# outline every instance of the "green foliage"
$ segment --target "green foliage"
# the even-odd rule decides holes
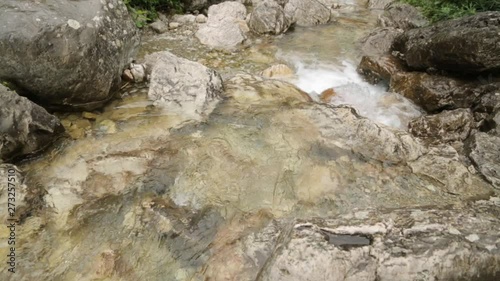
[[[462,17],[475,14],[476,12],[489,11],[500,11],[500,0],[400,0],[416,7],[420,7],[425,16],[432,22]]]
[[[131,15],[134,20],[137,27],[141,28],[158,17],[158,12],[166,12],[175,11],[179,12],[183,10],[182,0],[124,0],[124,4],[125,3]]]

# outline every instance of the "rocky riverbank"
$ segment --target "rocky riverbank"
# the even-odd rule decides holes
[[[69,87],[65,98],[38,104],[22,81],[0,74],[20,95],[0,85],[2,137],[2,160],[16,164],[1,163],[0,179],[5,183],[16,176],[17,260],[15,275],[7,272],[8,264],[0,263],[1,277],[7,280],[465,280],[496,280],[500,275],[500,243],[499,154],[497,52],[487,52],[496,46],[487,34],[497,32],[499,13],[492,12],[430,26],[415,8],[386,1],[263,1],[192,1],[189,9],[208,13],[163,17],[144,32],[140,49],[121,46],[104,65],[113,71],[112,77],[97,71],[82,79],[80,89],[92,87],[85,78],[107,84],[92,99],[74,100],[78,92]],[[95,1],[96,14],[105,22],[129,21],[118,1]],[[76,30],[80,39],[95,31],[80,18],[74,19],[80,26],[64,17],[61,30],[70,47],[74,41],[63,30]],[[6,184],[0,186],[0,219],[8,221]],[[10,253],[8,228],[0,228],[0,257]],[[96,31],[98,35],[117,34],[135,43],[137,31]],[[465,37],[480,33],[472,46],[456,51],[439,47],[469,44]],[[381,124],[379,114],[398,119],[397,125]],[[25,5],[40,5],[53,14],[54,6],[30,2]],[[16,161],[45,149],[37,158]],[[113,100],[102,108],[103,94]],[[358,75],[351,61],[360,62]],[[67,76],[62,65],[60,84]],[[138,53],[133,63],[128,59],[134,51]],[[112,84],[123,77],[127,84]],[[79,67],[74,75],[86,75]],[[432,52],[424,48],[434,43]],[[455,54],[452,64],[446,59]]]

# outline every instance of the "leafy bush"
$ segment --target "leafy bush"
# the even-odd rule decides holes
[[[124,4],[125,3],[131,15],[135,22],[137,27],[141,28],[148,22],[155,20],[158,16],[158,12],[181,11],[183,7],[182,0],[124,0]]]
[[[463,16],[472,15],[477,12],[488,11],[500,11],[500,0],[400,0],[416,7],[420,7],[425,16],[432,22],[462,17]]]

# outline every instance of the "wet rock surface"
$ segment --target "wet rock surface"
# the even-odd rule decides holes
[[[286,32],[293,22],[292,22],[286,17],[284,9],[277,3],[272,0],[268,0],[262,2],[254,8],[250,17],[249,24],[250,30],[256,33],[261,34],[280,34]]]
[[[428,20],[423,16],[419,9],[405,3],[391,3],[384,8],[384,12],[379,18],[379,24],[383,27],[391,27],[406,30],[417,28],[425,26],[429,24]]]
[[[387,28],[378,28],[374,30],[360,40],[361,50],[364,55],[369,56],[381,56],[385,55],[389,53],[394,40],[398,36],[403,32],[395,28],[389,27]]]
[[[390,82],[393,75],[397,73],[406,71],[406,68],[402,62],[397,58],[391,55],[385,55],[383,56],[363,56],[359,65],[357,69],[358,73],[364,76],[370,83],[375,84],[379,83],[381,81],[388,83]]]
[[[500,48],[497,43],[498,34],[500,30],[500,12],[483,12],[476,15],[462,18],[454,20],[444,21],[425,28],[410,30],[401,35],[394,43],[394,50],[401,52],[408,66],[414,69],[421,70],[432,68],[446,70],[451,72],[466,73],[477,73],[491,71],[497,71],[500,67]]]
[[[303,26],[313,26],[326,23],[330,21],[331,17],[331,13],[330,9],[317,0],[289,0],[284,7],[285,12],[292,22],[294,22],[298,25]]]
[[[432,75],[422,72],[399,72],[392,76],[390,87],[391,91],[396,92],[408,98],[430,113],[438,112],[445,109],[468,108],[472,107],[475,103],[485,92],[489,85],[484,85],[480,86],[475,83],[470,83],[454,78],[437,75]]]
[[[16,92],[11,90],[0,84],[0,155],[2,160],[6,160],[31,155],[42,150],[52,143],[60,135],[65,131],[57,117],[50,114],[44,109],[24,97],[19,96]]]
[[[468,146],[469,156],[480,172],[491,184],[497,188],[500,188],[500,163],[498,160],[500,156],[500,137],[480,132],[471,137],[467,144]]]
[[[409,131],[415,136],[427,139],[431,139],[445,142],[460,141],[464,141],[469,135],[475,124],[473,115],[470,109],[458,109],[449,111],[446,110],[434,115],[423,116],[412,121],[409,125]]]
[[[60,108],[93,109],[101,106],[110,99],[119,86],[122,70],[134,55],[139,43],[139,34],[122,1],[113,0],[101,1],[100,0],[63,2],[54,0],[40,2],[7,0],[0,3],[0,23],[3,27],[0,33],[0,79],[12,82],[23,90],[23,95],[27,95],[46,106]],[[57,9],[52,8],[56,5]]]
[[[247,13],[246,8],[243,4],[236,2],[223,2],[223,3],[211,6],[208,11],[208,19],[206,24],[203,24],[195,34],[202,44],[215,48],[226,49],[230,49],[235,47],[241,43],[247,38],[246,32],[250,31],[245,21]]]

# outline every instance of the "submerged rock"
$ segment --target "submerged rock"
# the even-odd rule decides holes
[[[0,155],[2,160],[6,160],[33,154],[42,150],[52,143],[60,134],[64,132],[64,129],[57,117],[50,114],[44,109],[24,97],[19,96],[16,92],[10,90],[0,84]]]
[[[420,117],[414,120],[409,123],[409,131],[415,136],[427,139],[439,140],[444,142],[463,141],[468,137],[475,124],[473,115],[470,109],[457,109],[455,110],[446,111],[433,115],[429,115]]]
[[[284,7],[285,12],[291,21],[295,23],[300,26],[313,26],[328,23],[331,18],[331,13],[330,9],[317,0],[289,0]]]
[[[89,110],[99,107],[109,100],[120,85],[122,71],[134,55],[139,43],[139,34],[122,1],[114,0],[103,1],[99,0],[79,1],[25,1],[5,0],[0,3],[0,65],[0,79],[10,81],[23,90],[22,94],[30,97],[45,106],[65,109],[69,108]]]
[[[467,143],[469,154],[469,156],[481,174],[494,186],[498,189],[500,189],[500,137],[481,132],[477,132]]]
[[[391,3],[385,7],[384,12],[378,19],[379,23],[382,27],[391,27],[406,30],[417,28],[425,26],[429,24],[428,20],[425,18],[418,8],[405,3]]]
[[[286,16],[285,12],[281,6],[277,3],[272,0],[266,0],[255,7],[250,17],[249,24],[250,30],[258,34],[280,34],[286,32],[292,23]]]
[[[483,12],[472,16],[440,22],[431,26],[419,29],[410,30],[398,37],[393,46],[393,49],[402,53],[404,59],[409,67],[419,70],[424,70],[428,68],[432,68],[446,70],[451,72],[466,73],[478,73],[488,71],[500,70],[500,47],[498,44],[498,38],[500,30],[500,12]]]
[[[201,25],[195,36],[199,39],[202,44],[215,48],[226,49],[230,49],[234,48],[241,43],[247,38],[246,34],[248,33],[249,29],[245,21],[246,15],[246,8],[243,4],[236,2],[225,2],[220,4],[211,6],[208,11],[208,19],[206,24]]]

